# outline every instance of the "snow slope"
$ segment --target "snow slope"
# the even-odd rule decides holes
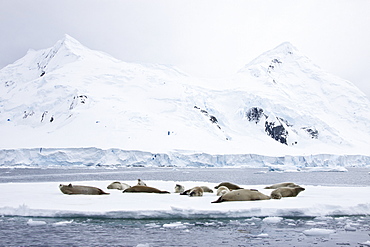
[[[123,193],[117,190],[107,190],[106,186],[113,181],[88,181],[71,183],[77,185],[86,185],[98,187],[111,194],[98,196],[84,195],[65,195],[60,192],[58,183],[53,182],[39,183],[0,183],[0,188],[2,192],[2,199],[0,203],[0,215],[9,216],[71,217],[81,216],[94,217],[121,218],[205,218],[228,218],[278,216],[304,216],[367,215],[370,209],[370,191],[368,187],[337,187],[315,186],[303,186],[306,190],[302,192],[296,197],[274,200],[213,203],[218,197],[215,193],[205,193],[203,197],[190,197],[173,193],[176,181],[145,181],[150,186],[171,192],[171,194]],[[205,182],[187,181],[189,182],[179,182],[187,188],[202,185],[212,188],[217,184]],[[269,196],[272,190],[262,189],[267,185],[241,185],[245,188],[254,188]],[[124,181],[129,184],[134,185],[138,181]],[[31,191],[37,191],[37,193],[28,193]]]
[[[3,155],[10,150],[23,150],[16,163],[25,158],[30,150],[43,148],[74,149],[76,157],[86,148],[94,147],[100,150],[114,149],[166,154],[173,153],[185,154],[204,153],[213,155],[224,154],[254,154],[266,156],[304,156],[324,154],[370,156],[370,103],[362,92],[351,83],[321,70],[289,43],[284,43],[253,60],[232,77],[218,80],[203,80],[191,77],[170,66],[133,64],[120,61],[104,53],[90,50],[71,37],[67,35],[50,48],[38,51],[29,51],[24,57],[0,70],[0,151]]]

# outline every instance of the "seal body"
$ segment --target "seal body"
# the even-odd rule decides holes
[[[181,193],[185,191],[185,189],[183,185],[177,184],[175,186],[175,193]]]
[[[274,199],[280,199],[283,197],[296,197],[300,192],[305,190],[304,188],[300,187],[290,188],[292,187],[280,187],[271,192],[271,198]]]
[[[140,179],[138,179],[138,181],[137,185],[146,186],[147,186],[145,182],[144,182]]]
[[[112,182],[111,184],[107,186],[107,189],[111,189],[124,190],[130,187],[131,187],[131,186],[125,183],[123,183],[116,181],[117,182]]]
[[[205,192],[209,193],[213,193],[213,190],[206,186],[197,186],[195,187],[194,187],[190,189],[184,191],[179,194],[182,195],[189,195],[192,190],[198,187],[199,187],[203,190],[203,194]]]
[[[228,182],[223,182],[218,185],[214,187],[216,188],[214,189],[217,189],[222,186],[223,186],[227,187],[230,191],[235,190],[244,189],[235,184]]]
[[[225,186],[220,186],[217,190],[217,196],[221,196],[231,191]]]
[[[60,184],[59,187],[62,193],[70,195],[74,194],[87,195],[98,195],[109,194],[100,189],[96,187],[89,186],[75,185],[70,184],[68,185],[64,185]]]
[[[211,203],[218,203],[226,201],[247,201],[264,200],[268,200],[271,198],[270,197],[260,192],[255,190],[243,189],[239,189],[237,190],[231,191],[223,195],[217,200]]]
[[[203,196],[203,192],[204,192],[202,187],[198,186],[193,188],[192,188],[189,193],[189,196],[192,197],[199,197]]]
[[[156,188],[152,187],[139,185],[134,185],[136,186],[133,186],[124,190],[123,193],[129,192],[130,193],[155,193],[167,194],[171,193],[167,191],[162,191]]]
[[[275,189],[283,187],[292,187],[290,188],[300,187],[300,186],[294,183],[290,182],[284,182],[286,183],[273,184],[275,185],[268,186],[263,189]]]
[[[203,192],[209,193],[213,193],[213,190],[206,186],[200,186],[203,190]]]

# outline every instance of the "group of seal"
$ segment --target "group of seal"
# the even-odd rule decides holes
[[[160,194],[167,193],[171,193],[167,191],[163,191],[156,188],[147,186],[145,182],[138,178],[138,182],[136,186],[131,186],[125,183],[119,182],[117,181],[113,182],[107,186],[107,189],[113,189],[122,190],[123,193],[127,192],[128,193],[162,193]],[[59,187],[62,193],[70,195],[78,194],[81,195],[97,195],[110,194],[103,191],[102,189],[90,186],[76,185],[68,184],[70,185],[64,185],[60,184]]]
[[[301,192],[305,190],[306,189],[296,184],[289,182],[287,183],[282,183],[276,184],[269,186],[265,187],[265,189],[274,189],[271,193],[271,199],[280,199],[283,197],[295,197]]]
[[[289,182],[276,184],[269,186],[267,186],[263,189],[274,189],[269,196],[262,193],[255,189],[246,189],[229,182],[223,182],[214,187],[217,191],[218,200],[211,202],[214,203],[218,203],[226,201],[252,201],[259,200],[280,199],[284,197],[296,197],[301,192],[305,190],[304,188],[296,184]],[[137,185],[131,186],[125,183],[116,181],[107,186],[108,189],[113,189],[122,190],[123,193],[148,193],[169,194],[170,192],[161,190],[153,187],[148,186],[139,178]],[[67,185],[60,184],[59,187],[62,193],[70,195],[106,195],[111,194],[105,192],[99,188],[90,186],[76,185],[71,184]],[[180,195],[188,195],[191,197],[201,197],[205,193],[213,193],[213,190],[206,186],[197,186],[187,190],[182,185],[176,184],[175,187],[175,193],[180,193]]]
[[[227,182],[223,182],[216,186],[218,190],[216,195],[220,196],[217,200],[211,203],[218,203],[226,201],[252,201],[259,200],[280,199],[283,197],[295,197],[301,192],[305,190],[304,188],[296,184],[290,182],[277,184],[265,187],[265,189],[276,189],[272,191],[270,196],[264,194],[254,189],[244,189],[234,184]]]

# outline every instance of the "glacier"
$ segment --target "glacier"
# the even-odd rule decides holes
[[[346,171],[345,167],[368,167],[370,162],[370,157],[362,155],[344,155],[322,154],[302,156],[267,156],[255,154],[231,154],[213,155],[205,153],[187,153],[181,152],[153,153],[149,152],[117,149],[101,149],[95,148],[45,148],[23,149],[7,149],[0,150],[1,167],[73,167],[104,167],[108,168],[131,167],[232,167],[239,168],[243,167],[254,168],[259,168],[266,167],[273,171]]]
[[[232,76],[216,80],[195,78],[173,67],[159,64],[150,65],[123,62],[105,53],[89,49],[70,36],[66,35],[63,39],[57,42],[53,47],[37,51],[31,50],[22,58],[0,70],[0,166],[66,166],[70,165],[99,166],[238,166],[257,167],[292,166],[302,169],[306,167],[361,167],[370,165],[370,102],[362,92],[350,82],[323,71],[291,44],[286,42],[256,58]]]

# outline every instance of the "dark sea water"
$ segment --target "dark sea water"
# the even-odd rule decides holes
[[[370,211],[369,214],[356,216],[315,217],[285,217],[275,222],[263,217],[235,218],[163,219],[158,218],[148,219],[114,219],[106,217],[92,218],[83,217],[63,218],[18,217],[0,216],[0,246],[138,246],[142,247],[153,246],[365,246],[370,245]],[[114,169],[94,168],[74,168],[70,169],[48,168],[0,168],[0,183],[17,182],[46,182],[98,180],[134,180],[140,178],[144,180],[195,181],[220,182],[229,181],[239,184],[270,184],[288,181],[306,185],[359,186],[370,186],[370,168],[349,168],[347,172],[278,173],[259,168],[125,168]],[[321,229],[318,235],[311,235],[304,231],[317,228]],[[323,234],[323,230],[330,230],[329,234]],[[41,225],[34,223],[41,221]]]

